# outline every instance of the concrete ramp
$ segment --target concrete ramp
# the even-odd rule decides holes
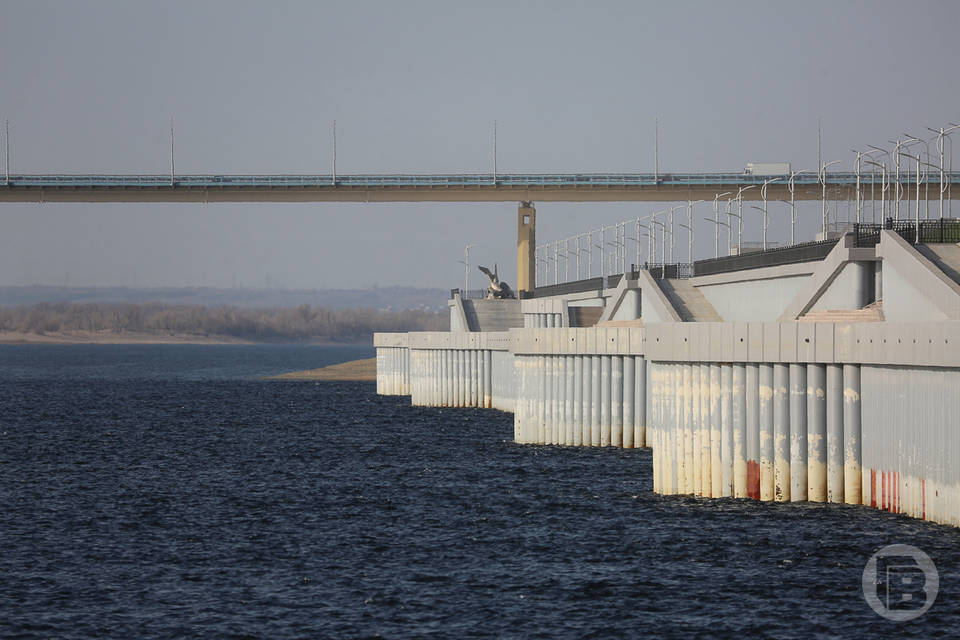
[[[931,244],[921,245],[917,247],[918,252],[929,260],[954,282],[960,284],[960,244]]]
[[[871,304],[862,309],[856,310],[847,310],[843,309],[835,310],[813,310],[809,311],[798,319],[799,322],[838,323],[881,322],[884,320],[882,305],[882,300]]]
[[[680,317],[685,322],[721,322],[722,320],[716,310],[703,294],[687,279],[662,279],[656,281],[660,288]]]

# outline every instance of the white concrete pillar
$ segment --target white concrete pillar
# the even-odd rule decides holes
[[[694,462],[695,456],[693,412],[694,397],[693,388],[693,364],[682,364],[682,382],[681,395],[682,399],[681,432],[683,438],[684,472],[684,480],[683,493],[688,494],[695,494],[695,466]]]
[[[624,383],[623,376],[623,356],[615,355],[611,357],[611,372],[610,383],[611,393],[610,426],[611,431],[610,446],[623,447],[623,387]]]
[[[826,368],[827,380],[827,461],[828,501],[832,503],[844,503],[844,431],[843,372],[842,365],[828,364]]]
[[[739,498],[747,498],[746,415],[746,368],[744,364],[738,363],[732,366],[731,406],[732,410],[733,496]]]
[[[807,417],[808,421],[807,448],[808,501],[825,503],[827,495],[827,441],[826,418],[826,364],[808,364],[807,369]]]
[[[860,504],[862,500],[862,482],[861,471],[862,467],[861,448],[861,402],[860,365],[843,365],[844,473],[844,496],[846,504]]]
[[[582,414],[582,442],[584,446],[592,446],[592,390],[593,386],[592,379],[592,356],[584,355],[582,364],[583,370],[582,381],[582,397],[583,401]]]
[[[774,387],[774,368],[772,364],[759,364],[758,415],[759,419],[760,499],[764,501],[773,501],[775,481],[774,476],[774,409],[773,405]]]
[[[493,389],[492,356],[492,350],[484,350],[484,408],[492,408],[493,404]]]
[[[795,502],[806,501],[808,484],[807,467],[807,373],[806,364],[790,364],[789,368],[790,384],[790,483],[790,499]]]
[[[635,444],[635,401],[636,397],[635,380],[636,358],[633,356],[623,356],[623,363],[623,441],[622,446],[625,448],[633,448]]]
[[[699,496],[703,495],[703,484],[702,473],[703,469],[701,457],[702,451],[701,399],[701,382],[700,375],[701,369],[699,363],[691,364],[691,375],[690,394],[688,401],[690,408],[690,427],[692,435],[691,453],[692,493]]]
[[[656,439],[657,430],[659,425],[658,402],[656,379],[658,372],[658,366],[651,362],[646,366],[646,374],[648,385],[648,402],[646,402],[647,414],[648,419],[646,433],[647,440],[646,444],[652,448],[653,482],[654,493],[663,494],[661,481],[662,465],[659,458],[659,446]]]
[[[584,398],[583,394],[584,388],[584,373],[583,369],[584,355],[573,356],[573,399],[572,410],[573,446],[581,446],[584,444],[583,437],[583,410]]]
[[[699,495],[710,498],[712,481],[711,466],[710,436],[711,432],[710,413],[710,365],[702,363],[698,365],[700,380],[699,392],[697,400],[699,404],[699,428],[700,432],[698,455],[701,478]]]
[[[537,358],[538,375],[537,377],[539,390],[537,416],[538,414],[538,436],[537,443],[543,445],[549,442],[547,427],[549,406],[547,395],[549,387],[547,377],[547,356],[539,355]]]
[[[746,427],[747,486],[747,496],[754,499],[760,499],[759,450],[759,364],[747,363],[745,369],[745,393]]]
[[[722,441],[721,445],[722,483],[722,497],[731,497],[733,493],[733,434],[732,423],[733,419],[732,396],[732,381],[733,375],[732,364],[721,364],[721,421]]]
[[[575,433],[574,411],[575,389],[575,356],[569,355],[564,355],[563,358],[566,363],[564,417],[565,441],[568,446],[574,446],[578,437]]]
[[[564,354],[555,356],[557,363],[557,386],[558,394],[557,398],[558,416],[557,424],[558,432],[558,443],[567,446],[572,445],[572,433],[569,442],[567,439],[567,415],[566,411],[568,399],[567,398],[567,386],[566,382],[567,374],[567,358]]]
[[[789,386],[789,365],[778,363],[774,365],[774,497],[777,502],[790,501],[790,407],[788,390]]]
[[[611,440],[611,356],[605,355],[601,357],[601,390],[600,441],[600,446],[610,446]]]
[[[634,446],[638,448],[647,447],[646,430],[649,412],[648,397],[649,392],[648,385],[648,366],[645,356],[636,356],[635,385],[634,437]]]
[[[601,434],[602,429],[601,422],[602,389],[601,360],[601,356],[594,354],[591,358],[591,380],[592,384],[591,395],[591,446],[601,446],[602,439]]]
[[[722,388],[721,364],[710,364],[710,444],[711,488],[710,497],[719,498],[723,496],[722,431],[722,417],[723,413],[721,404]]]

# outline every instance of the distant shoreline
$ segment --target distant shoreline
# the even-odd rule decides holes
[[[222,335],[206,335],[182,333],[158,334],[143,332],[81,331],[41,333],[11,332],[0,331],[0,345],[35,344],[63,345],[92,344],[112,345],[123,344],[172,344],[195,345],[247,345],[270,344],[289,344],[282,341],[254,341]],[[313,346],[371,346],[367,343],[343,343],[319,340],[295,343]]]

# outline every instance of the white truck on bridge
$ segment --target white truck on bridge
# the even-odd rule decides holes
[[[791,173],[791,163],[787,162],[765,163],[756,163],[752,162],[747,164],[743,175],[787,175]]]

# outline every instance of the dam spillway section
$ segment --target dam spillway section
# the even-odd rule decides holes
[[[947,524],[960,525],[960,247],[954,242],[914,243],[895,231],[881,229],[872,238],[849,234],[798,259],[756,256],[693,269],[637,268],[626,273],[535,289],[533,297],[517,300],[476,300],[455,289],[449,302],[451,331],[376,335],[378,394],[409,396],[413,405],[490,408],[514,413],[514,442],[525,445],[651,447],[653,454],[653,489],[657,494],[859,504]]]

